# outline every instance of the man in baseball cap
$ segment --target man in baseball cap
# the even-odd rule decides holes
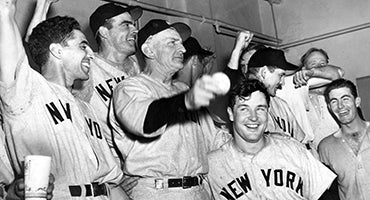
[[[275,96],[277,89],[280,89],[284,83],[284,79],[285,75],[289,72],[293,72],[299,69],[299,67],[293,64],[289,63],[286,59],[283,51],[281,50],[270,48],[264,48],[256,51],[251,57],[248,63],[248,73],[247,73],[250,77],[254,77],[260,80],[267,87],[268,91],[271,96]]]
[[[182,44],[191,34],[191,28],[183,23],[175,23],[171,24],[162,19],[152,19],[138,32],[138,46],[144,55],[146,71],[133,78],[123,80],[114,90],[111,109],[109,114],[110,120],[114,130],[113,135],[118,148],[125,157],[125,174],[137,177],[141,177],[138,181],[138,185],[133,188],[131,198],[137,200],[183,199],[206,200],[211,199],[205,189],[203,177],[208,171],[206,153],[218,147],[230,138],[229,134],[217,129],[207,111],[201,108],[209,105],[210,101],[214,99],[219,89],[216,82],[209,75],[205,75],[198,79],[190,90],[186,84],[179,81],[174,81],[173,76],[176,72],[183,68],[183,58],[186,50]]]
[[[189,37],[183,44],[186,50],[184,54],[184,68],[179,71],[176,76],[176,79],[185,83],[190,87],[194,84],[196,80],[202,76],[204,74],[208,74],[212,66],[211,58],[208,58],[214,54],[213,52],[202,48],[197,39],[193,37]]]
[[[89,19],[91,29],[98,45],[98,52],[94,53],[94,58],[91,63],[89,72],[90,78],[85,81],[76,81],[74,85],[73,92],[76,96],[90,103],[93,107],[99,113],[98,117],[101,122],[102,133],[103,132],[109,144],[113,149],[113,145],[110,128],[107,123],[108,114],[108,110],[113,88],[122,80],[140,73],[140,68],[135,54],[136,50],[136,38],[138,30],[135,26],[135,22],[140,18],[143,12],[141,7],[123,6],[112,3],[107,3],[98,7],[91,15]],[[128,192],[129,187],[122,187]]]

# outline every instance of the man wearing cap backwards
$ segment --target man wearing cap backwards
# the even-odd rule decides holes
[[[318,160],[313,157],[300,143],[290,137],[279,134],[266,132],[268,121],[268,115],[270,94],[261,82],[257,80],[248,80],[243,77],[230,92],[230,98],[228,110],[229,117],[233,124],[234,137],[220,148],[208,154],[209,164],[209,172],[208,176],[211,187],[211,192],[216,200],[246,199],[257,200],[296,200],[300,199],[313,200],[317,200],[330,185],[336,176]]]
[[[208,168],[206,153],[217,148],[230,138],[229,134],[216,129],[211,118],[202,107],[207,106],[216,95],[221,94],[217,82],[208,75],[203,76],[197,80],[191,89],[185,84],[172,79],[173,75],[183,67],[183,56],[185,49],[182,44],[191,34],[190,27],[182,23],[168,24],[165,20],[153,19],[146,24],[138,33],[138,46],[145,57],[146,71],[138,76],[125,79],[115,88],[110,111],[110,120],[115,130],[114,139],[119,149],[125,158],[125,172],[130,175],[140,177],[138,184],[133,190],[131,197],[135,199],[193,199],[206,200],[210,198],[203,187],[203,175],[207,174]]]

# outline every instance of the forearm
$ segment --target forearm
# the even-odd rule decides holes
[[[162,98],[154,101],[149,105],[146,116],[145,117],[143,131],[144,129],[144,134],[149,134],[156,131],[157,130],[161,127],[169,123],[173,120],[174,116],[176,116],[184,114],[187,110],[185,104],[184,97],[185,99],[185,93],[182,93],[169,98]]]
[[[14,80],[15,70],[19,61],[25,54],[23,47],[22,42],[18,28],[14,17],[15,13],[15,2],[11,3],[7,1],[5,2],[1,2],[0,23],[0,81],[6,82],[10,82]]]
[[[41,22],[45,20],[49,9],[51,4],[51,1],[49,0],[37,0],[36,8],[35,9],[34,14],[26,32],[25,41],[28,42],[30,36],[34,27],[35,27]]]
[[[313,73],[312,77],[328,79],[329,80],[335,80],[343,77],[344,73],[344,70],[339,67],[331,65],[327,65],[327,66],[315,68],[312,68]]]

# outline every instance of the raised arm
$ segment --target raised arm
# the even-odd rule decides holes
[[[35,27],[41,22],[45,20],[49,9],[51,4],[60,0],[37,0],[36,8],[35,9],[34,14],[30,23],[27,30],[25,37],[25,41],[28,42],[30,36],[34,27]]]
[[[25,57],[25,53],[22,42],[20,34],[15,20],[15,13],[16,7],[15,9],[16,0],[0,0],[0,11],[1,9],[0,16],[0,81],[3,82],[8,83],[12,82],[15,78],[15,72],[17,64],[22,57]]]
[[[239,65],[239,61],[242,51],[243,50],[248,47],[248,46],[252,39],[253,35],[253,34],[248,31],[240,31],[242,32],[238,32],[235,42],[233,50],[231,54],[229,62],[227,65],[228,68],[235,70],[237,70]]]

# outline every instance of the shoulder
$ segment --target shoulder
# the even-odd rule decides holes
[[[290,136],[283,133],[272,132],[265,135],[270,139],[270,144],[271,144],[276,147],[283,149],[290,149],[290,151],[301,151],[306,148],[305,147],[303,144],[296,139]]]
[[[321,151],[325,149],[327,149],[338,143],[338,142],[340,139],[338,135],[340,134],[340,131],[339,130],[334,133],[328,136],[321,140],[318,146],[320,152]]]
[[[215,162],[220,160],[224,160],[222,159],[225,158],[230,154],[231,147],[232,149],[232,144],[233,140],[230,140],[224,144],[219,148],[215,150],[209,152],[207,156],[210,163]]]

